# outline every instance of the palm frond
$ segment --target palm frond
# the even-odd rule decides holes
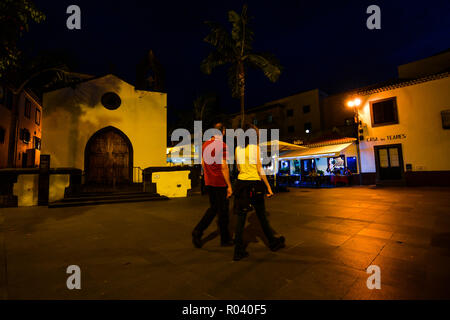
[[[281,74],[282,69],[277,59],[273,56],[266,53],[264,54],[250,54],[246,56],[246,58],[251,66],[255,67],[262,70],[265,76],[272,82],[276,82]]]
[[[215,68],[226,64],[227,63],[232,62],[232,56],[222,52],[217,51],[219,50],[215,50],[211,52],[210,52],[208,56],[202,61],[200,67],[202,72],[206,74],[210,75]]]
[[[223,26],[215,22],[208,21],[204,22],[211,28],[210,32],[204,39],[204,41],[210,44],[215,47],[219,52],[224,51],[232,51],[234,46],[234,42],[229,33]]]
[[[231,31],[232,39],[236,42],[240,42],[242,39],[242,31],[243,25],[241,17],[238,13],[232,10],[228,12],[228,19],[229,21],[232,25],[232,33]]]
[[[252,50],[252,45],[254,37],[254,33],[248,23],[248,18],[246,13],[246,9],[244,9],[241,15],[234,11],[228,11],[228,19],[232,26],[231,36],[235,43],[235,45],[239,52],[242,52],[242,46],[244,46],[244,54]]]

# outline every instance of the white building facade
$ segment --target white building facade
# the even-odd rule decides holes
[[[450,185],[450,127],[449,123],[450,107],[450,79],[448,71],[443,73],[426,76],[412,80],[404,80],[390,85],[373,88],[357,92],[357,96],[361,101],[358,111],[361,123],[360,128],[360,137],[361,171],[367,183],[384,183],[397,182],[401,185]]]

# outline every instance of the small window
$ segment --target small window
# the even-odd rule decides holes
[[[450,129],[450,110],[445,110],[441,112],[442,124],[443,129]]]
[[[353,173],[357,173],[357,170],[356,157],[347,157],[347,168]]]
[[[35,136],[33,138],[33,148],[39,150],[41,150],[41,139]]]
[[[2,127],[0,127],[0,144],[4,144],[5,140],[5,136],[6,132],[4,128]]]
[[[11,110],[13,106],[13,93],[8,89],[6,89],[5,92],[5,106],[9,109]]]
[[[257,119],[253,119],[253,123],[255,126],[258,125],[258,120]]]
[[[294,110],[292,109],[288,109],[287,112],[287,117],[292,117],[293,116]]]
[[[272,115],[268,115],[267,117],[267,121],[268,123],[272,123],[273,121],[273,116]]]
[[[116,93],[112,92],[107,92],[102,96],[101,101],[102,105],[106,108],[110,110],[114,110],[120,107],[121,103],[121,99],[120,98]]]
[[[291,133],[295,132],[295,127],[293,126],[288,126],[288,132]]]
[[[36,107],[35,119],[35,123],[38,125],[40,125],[41,115],[41,111],[37,108]]]
[[[31,116],[31,101],[27,99],[25,99],[25,106],[24,113],[25,117],[30,118]]]
[[[311,109],[310,106],[311,105],[307,105],[303,106],[303,113],[305,114],[309,113]]]
[[[304,129],[306,133],[311,133],[312,129],[312,124],[309,122],[308,122],[304,124]]]
[[[394,124],[398,124],[398,118],[396,98],[390,98],[371,102],[372,126],[378,126]]]

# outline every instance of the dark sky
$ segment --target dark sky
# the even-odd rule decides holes
[[[409,1],[397,0],[384,1],[372,0],[349,1],[259,1],[247,1],[255,35],[254,47],[256,51],[269,51],[277,56],[285,70],[277,83],[270,83],[259,71],[251,71],[248,79],[247,106],[254,106],[298,92],[319,87],[326,92],[332,93],[389,79],[396,76],[396,66],[446,50],[450,47],[450,0]],[[227,13],[230,9],[240,12],[243,2],[227,0],[155,1],[119,1],[35,0],[36,5],[48,16],[46,22],[33,26],[23,42],[36,53],[40,50],[61,49],[71,52],[78,63],[77,71],[96,75],[108,73],[111,64],[115,65],[115,73],[127,81],[134,84],[136,63],[149,49],[153,49],[157,57],[166,69],[166,88],[169,108],[189,108],[197,94],[207,91],[215,91],[219,93],[222,105],[229,111],[237,111],[238,101],[230,98],[230,92],[227,85],[225,69],[211,76],[203,75],[199,68],[200,62],[208,54],[210,47],[202,41],[208,30],[204,20],[213,20],[228,26]],[[73,3],[81,7],[82,30],[67,30],[66,25],[66,8]],[[366,9],[372,3],[381,7],[381,30],[370,30],[366,28]]]

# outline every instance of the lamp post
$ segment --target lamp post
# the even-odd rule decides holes
[[[358,98],[354,98],[356,99],[350,100],[347,102],[347,106],[353,108],[354,112],[354,131],[356,136],[356,140],[357,158],[358,164],[359,182],[361,186],[362,184],[362,172],[360,156],[359,135],[359,122],[360,124],[359,116],[358,107],[361,103],[361,100]]]

